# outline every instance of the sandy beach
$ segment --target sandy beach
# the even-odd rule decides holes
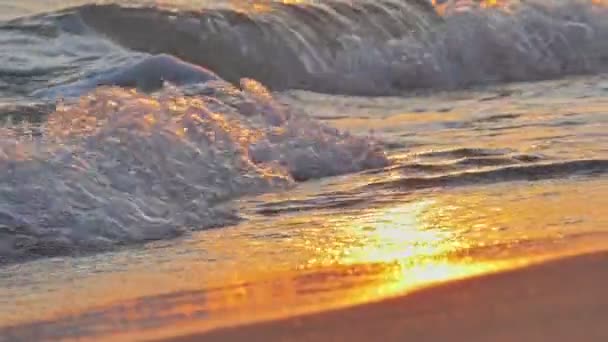
[[[608,327],[604,324],[608,313],[608,301],[604,293],[608,280],[608,253],[604,252],[561,259],[517,270],[459,281],[421,290],[406,296],[340,310],[238,327],[217,330],[206,333],[180,337],[166,341],[369,341],[375,340],[392,341],[582,341],[606,341],[608,337]]]

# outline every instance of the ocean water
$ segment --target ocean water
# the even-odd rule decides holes
[[[464,10],[434,8],[427,0],[142,2],[20,1],[0,0],[0,225],[0,340],[135,339],[166,336],[376,300],[438,282],[516,267],[554,257],[608,247],[608,179],[608,8],[598,1],[498,2]]]

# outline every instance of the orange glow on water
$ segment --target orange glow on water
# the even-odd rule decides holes
[[[520,4],[521,0],[452,0],[444,1],[432,0],[433,5],[437,10],[440,15],[446,15],[446,14],[469,10],[478,8],[487,9],[493,8],[509,11],[510,6]],[[595,5],[605,5],[607,4],[606,0],[591,0],[591,3]]]
[[[433,205],[434,201],[422,201],[376,210],[364,215],[362,219],[354,219],[348,229],[362,235],[361,239],[366,241],[365,245],[349,247],[345,255],[343,263],[366,264],[380,264],[384,266],[377,276],[379,281],[371,288],[361,288],[359,293],[355,293],[348,299],[354,302],[367,301],[396,294],[428,284],[454,279],[462,278],[512,267],[514,262],[508,261],[479,262],[471,260],[451,258],[449,255],[473,244],[457,233],[432,226],[433,218],[440,214],[441,208]]]
[[[506,270],[557,255],[556,245],[547,243],[552,230],[584,232],[606,226],[606,181],[548,183],[532,186],[524,184],[486,188],[473,188],[394,201],[386,205],[326,213],[304,213],[250,221],[238,229],[251,233],[262,233],[270,227],[282,227],[283,231],[302,231],[285,239],[252,239],[251,235],[232,235],[230,229],[206,232],[200,243],[204,251],[230,256],[216,259],[217,267],[211,270],[208,263],[200,260],[200,252],[186,258],[171,256],[171,250],[164,250],[171,262],[146,268],[126,259],[111,260],[112,255],[104,256],[104,262],[122,264],[125,268],[113,274],[94,273],[66,288],[61,280],[58,289],[41,291],[24,296],[3,290],[2,296],[19,298],[20,312],[7,311],[0,319],[11,322],[38,317],[56,317],[60,323],[101,331],[110,335],[118,334],[107,322],[121,322],[121,333],[111,338],[125,341],[176,335],[219,327],[321,311],[375,301],[446,281]],[[589,239],[570,240],[560,248],[566,250],[591,247]],[[96,315],[80,314],[95,307]],[[180,254],[188,246],[178,245]],[[493,241],[512,242],[494,245]],[[149,322],[154,322],[154,329],[150,331]],[[75,303],[69,298],[80,298]]]
[[[468,10],[476,8],[499,8],[505,10],[509,10],[509,6],[517,4],[522,2],[519,0],[452,0],[444,1],[432,0],[433,5],[437,10],[440,15],[444,15],[448,13]],[[597,6],[608,6],[608,0],[590,0],[590,3]]]

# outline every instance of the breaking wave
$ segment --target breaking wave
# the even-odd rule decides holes
[[[590,2],[564,1],[515,3],[510,7],[473,10],[442,18],[426,0],[362,0],[353,2],[333,1],[289,4],[270,2],[248,2],[228,8],[182,10],[109,4],[80,6],[55,13],[19,19],[0,25],[0,38],[11,33],[2,43],[20,43],[19,48],[48,57],[44,66],[24,52],[16,63],[2,64],[24,66],[0,71],[0,85],[22,84],[25,92],[47,87],[36,75],[45,74],[59,84],[81,79],[85,75],[95,75],[108,72],[107,65],[122,66],[140,61],[150,55],[167,54],[206,68],[235,85],[243,78],[255,79],[273,90],[303,89],[321,92],[366,95],[384,95],[415,88],[456,88],[488,83],[547,79],[565,75],[603,72],[608,69],[608,9]]]
[[[78,9],[77,14],[88,25],[126,48],[153,54],[167,53],[210,69],[231,82],[236,82],[243,77],[253,78],[274,89],[298,88],[323,92],[374,95],[382,95],[413,88],[452,88],[494,82],[523,81],[551,78],[571,74],[605,71],[608,65],[608,13],[607,9],[571,2],[551,6],[523,5],[507,11],[496,9],[477,11],[441,18],[423,1],[385,1],[368,2],[289,5],[277,4],[266,12],[208,11],[200,13],[169,13],[156,9],[131,9],[115,6],[89,6]]]
[[[295,113],[277,103],[262,85],[252,80],[243,80],[240,89],[219,80],[186,89],[168,87],[152,96],[121,88],[101,87],[75,102],[60,104],[41,125],[24,124],[2,129],[0,143],[0,196],[4,199],[0,205],[0,260],[8,261],[34,257],[103,250],[119,245],[177,236],[184,231],[226,225],[238,221],[237,215],[223,204],[237,196],[290,187],[297,181],[384,166],[388,163],[383,151],[370,139],[354,137],[310,119],[302,113]]]

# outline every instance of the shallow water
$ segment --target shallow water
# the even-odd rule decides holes
[[[554,71],[523,68],[540,72],[518,84],[494,79],[500,66],[488,60],[484,74],[435,79],[431,84],[384,83],[391,70],[378,82],[350,88],[342,78],[313,93],[321,74],[314,70],[327,55],[317,52],[312,68],[290,76],[311,81],[298,90],[273,82],[275,73],[262,73],[273,93],[254,81],[171,86],[152,94],[116,88],[88,89],[88,80],[121,72],[120,66],[150,60],[148,53],[80,31],[55,35],[53,46],[64,49],[59,52],[28,39],[21,57],[5,54],[0,57],[20,59],[21,73],[0,72],[0,91],[7,119],[2,140],[0,259],[5,262],[0,277],[0,340],[109,339],[128,340],[159,337],[373,301],[444,281],[517,267],[549,258],[607,248],[608,168],[608,76],[601,74],[572,76],[603,69],[602,21],[581,15],[578,19],[593,28],[598,42],[581,51],[589,69],[561,67],[559,80],[529,82],[540,76],[555,77]],[[8,25],[23,35],[55,27],[58,19],[45,16]],[[28,68],[37,61],[27,56],[28,49],[51,52],[42,59],[50,66],[37,74]],[[339,56],[331,74],[348,75],[355,83],[365,80],[366,74],[349,73]],[[79,9],[85,21],[98,11],[124,16],[110,7]],[[576,62],[581,54],[545,55],[545,61]],[[229,73],[224,65],[215,71],[220,77],[249,76],[246,68]],[[137,17],[164,21],[164,14],[128,13],[130,20]],[[69,15],[61,19],[63,27],[84,28]],[[42,94],[62,94],[68,98],[58,105]],[[377,22],[356,34],[379,35]],[[287,12],[264,19],[273,27]],[[531,55],[511,55],[515,62],[526,63]],[[374,89],[384,96],[351,96]],[[391,54],[378,57],[383,69]],[[103,30],[102,19],[89,26]],[[71,69],[56,69],[71,61]],[[305,38],[320,39],[316,31]],[[311,55],[301,54],[303,64]]]

